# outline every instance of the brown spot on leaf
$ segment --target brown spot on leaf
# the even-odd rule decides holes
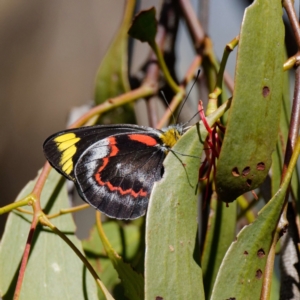
[[[163,297],[159,296],[156,296],[155,300],[163,300]]]
[[[246,182],[246,184],[250,187],[252,183],[252,180],[251,179],[247,179]]]
[[[261,270],[259,268],[256,272],[255,278],[256,277],[257,279],[261,279],[262,278],[262,274],[263,274]]]
[[[248,166],[244,168],[242,172],[242,176],[244,176],[244,177],[248,175],[250,172],[250,167]]]
[[[270,90],[268,86],[264,86],[262,92],[263,96],[266,97],[270,94]]]
[[[263,258],[265,255],[265,253],[263,249],[262,248],[257,251],[257,255],[259,258]]]
[[[244,255],[247,256],[248,254],[248,252],[246,251],[244,251]]]
[[[264,162],[259,162],[257,165],[257,170],[260,171],[264,171],[265,170],[265,166]]]
[[[232,170],[232,175],[235,177],[239,177],[240,175],[240,174],[237,167],[234,167]]]

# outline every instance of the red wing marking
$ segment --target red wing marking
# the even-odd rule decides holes
[[[115,137],[110,137],[106,139],[109,141],[109,145],[111,149],[110,155],[108,156],[116,156],[119,151],[118,147],[116,145],[116,141]]]
[[[101,179],[100,173],[98,172],[97,172],[95,177],[98,184],[102,186],[107,186],[110,191],[117,191],[122,195],[130,194],[131,195],[135,198],[136,198],[139,196],[143,197],[147,196],[148,193],[142,189],[140,191],[136,192],[135,192],[131,189],[124,190],[120,187],[113,186],[110,182],[103,182]]]
[[[140,191],[136,192],[135,192],[131,189],[124,190],[120,187],[113,186],[110,182],[103,182],[101,178],[101,174],[102,170],[106,167],[109,162],[109,157],[116,156],[119,151],[118,147],[116,146],[116,142],[115,137],[109,137],[108,139],[109,141],[110,153],[108,157],[104,157],[102,166],[99,169],[95,175],[95,178],[98,184],[102,186],[107,186],[110,191],[117,191],[122,195],[131,194],[135,199],[139,196],[143,197],[148,195],[148,193],[142,189]],[[137,136],[136,139],[134,137],[133,140],[134,140],[140,141],[140,142],[145,143],[144,139],[142,142],[140,139],[146,137],[146,141],[149,137],[149,141],[154,140],[156,146],[156,142],[153,138],[142,135],[131,135],[133,136]]]
[[[131,134],[127,136],[132,140],[137,141],[144,144],[148,146],[153,146],[157,145],[157,142],[153,137],[141,134]]]
[[[119,151],[118,147],[116,145],[116,141],[115,137],[109,137],[108,140],[109,142],[108,147],[110,147],[110,152],[108,157],[104,157],[103,159],[103,163],[101,167],[99,168],[98,172],[101,173],[102,171],[107,165],[109,161],[109,157],[116,156]]]

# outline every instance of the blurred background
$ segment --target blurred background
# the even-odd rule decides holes
[[[1,0],[0,5],[0,167],[0,205],[2,206],[13,201],[28,181],[34,178],[45,161],[42,149],[43,141],[51,134],[65,128],[68,114],[73,107],[85,104],[93,99],[94,79],[101,60],[114,36],[122,19],[124,2],[119,0],[93,0],[77,1],[55,0],[48,1],[32,0]],[[209,2],[208,33],[213,41],[217,55],[220,59],[226,43],[232,40],[239,32],[244,9],[252,1],[230,0],[210,0],[201,3]],[[183,24],[178,37],[177,64],[176,68],[179,74],[183,75],[193,57],[192,43]],[[133,56],[134,64],[133,70],[137,70],[143,59],[142,52],[148,53],[147,45],[136,44],[136,48]],[[141,1],[140,5],[141,9],[153,6],[159,7],[159,1]],[[233,52],[229,64],[229,71],[233,77],[235,54]],[[0,235],[1,236],[6,216],[0,216]],[[192,1],[198,12],[200,5],[198,1]],[[141,47],[147,51],[138,51]]]

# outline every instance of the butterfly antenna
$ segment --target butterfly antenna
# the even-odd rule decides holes
[[[202,70],[198,69],[196,77],[192,85],[192,86],[189,91],[182,104],[179,110],[179,112],[177,116],[176,122],[175,124],[179,123],[178,122],[179,117],[182,111],[183,107],[187,100],[193,88],[199,77],[200,73],[200,71]]]
[[[197,111],[192,117],[189,121],[186,122],[182,125],[184,126],[190,123],[194,117],[195,118],[199,113],[199,111]]]
[[[174,123],[175,124],[176,124],[176,120],[173,112],[167,100],[163,91],[160,91],[165,102],[172,115]]]

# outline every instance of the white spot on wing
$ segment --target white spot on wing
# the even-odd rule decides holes
[[[108,139],[104,139],[95,143],[85,150],[81,156],[76,166],[75,167],[77,170],[77,167],[81,166],[81,164],[83,164],[89,167],[85,168],[87,173],[86,174],[87,178],[93,177],[95,169],[98,167],[98,162],[105,157],[109,156],[110,149],[109,145],[109,141]],[[89,159],[84,159],[87,154]],[[75,173],[77,173],[76,169]]]
[[[87,152],[89,152],[94,158],[95,159],[101,159],[109,155],[109,151],[110,149],[109,144],[109,140],[107,139],[103,139],[90,146],[83,154],[83,155]]]

